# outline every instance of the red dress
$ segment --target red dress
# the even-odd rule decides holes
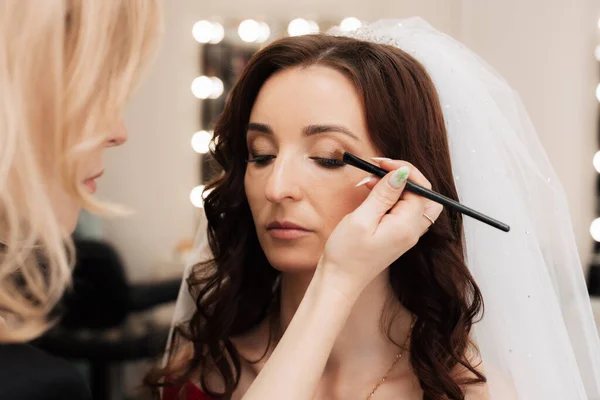
[[[185,397],[181,398],[181,400],[215,400],[207,395],[201,390],[197,386],[190,382],[188,382],[185,387]],[[182,387],[176,386],[168,386],[163,389],[163,393],[162,400],[180,400],[179,394]]]

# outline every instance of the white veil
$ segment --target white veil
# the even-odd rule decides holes
[[[482,60],[463,45],[433,28],[419,17],[406,20],[382,20],[349,33],[333,29],[330,34],[397,46],[421,62],[435,83],[443,109],[448,135],[456,186],[462,203],[510,225],[512,231],[504,233],[468,217],[464,218],[467,263],[483,294],[485,309],[484,318],[474,326],[474,337],[479,346],[492,399],[561,400],[600,400],[600,344],[576,246],[564,192],[519,98],[512,88]],[[195,307],[184,282],[173,323],[185,321]],[[210,252],[205,239],[206,227],[204,223],[199,231],[198,258],[210,257]]]

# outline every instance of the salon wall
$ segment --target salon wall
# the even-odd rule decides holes
[[[125,145],[106,152],[106,173],[99,183],[99,196],[127,206],[136,212],[131,216],[103,221],[104,236],[117,247],[125,262],[130,278],[137,281],[161,277],[177,273],[170,265],[174,248],[179,241],[193,235],[195,223],[195,210],[189,199],[190,190],[198,183],[198,156],[190,146],[190,139],[198,124],[198,104],[190,91],[190,83],[198,74],[197,44],[191,36],[191,27],[197,19],[199,2],[188,0],[164,1],[166,25],[163,40],[157,60],[126,111],[125,122],[129,131],[129,139]]]
[[[600,1],[591,0],[462,0],[461,35],[465,43],[495,67],[520,94],[566,192],[577,242],[584,267],[589,260],[593,242],[589,233],[589,225],[596,216],[594,212],[596,174],[591,161],[597,148],[598,101],[595,97],[595,90],[600,78],[597,62],[594,57],[594,49],[598,41],[598,19],[600,15]]]
[[[139,280],[177,274],[179,267],[170,266],[174,246],[183,239],[193,238],[197,211],[189,202],[189,192],[198,182],[198,158],[189,145],[191,136],[198,128],[198,101],[190,93],[190,83],[198,74],[197,45],[191,35],[191,27],[196,20],[222,17],[283,18],[307,17],[336,18],[355,16],[365,20],[387,17],[421,16],[438,28],[465,41],[496,67],[521,94],[554,164],[568,192],[576,233],[582,256],[587,260],[590,244],[587,228],[593,216],[593,172],[590,161],[596,147],[594,126],[597,103],[594,98],[596,75],[592,56],[595,21],[592,0],[527,0],[506,0],[499,2],[492,0],[361,0],[333,1],[307,0],[295,3],[272,0],[239,1],[225,0],[214,2],[191,0],[165,1],[166,31],[157,62],[127,111],[125,120],[130,131],[130,141],[121,148],[110,151],[106,160],[107,172],[101,183],[100,195],[133,208],[137,212],[133,216],[104,222],[104,234],[122,253],[132,280]]]

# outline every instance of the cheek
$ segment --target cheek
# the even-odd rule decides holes
[[[361,177],[357,174],[356,179],[345,179],[340,181],[330,182],[327,184],[323,183],[320,187],[315,187],[313,200],[316,210],[321,217],[323,226],[323,233],[328,237],[331,232],[346,215],[352,212],[365,200],[369,193],[368,189],[364,187],[355,187],[355,184],[360,181]]]
[[[259,200],[264,197],[264,189],[262,184],[246,172],[244,179],[244,188],[247,200],[253,215],[259,205]]]

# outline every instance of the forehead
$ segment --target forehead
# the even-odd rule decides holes
[[[262,87],[258,95],[251,113],[250,122],[263,123],[271,125],[277,135],[279,131],[292,131],[299,132],[303,127],[313,124],[335,124],[344,125],[362,139],[368,139],[363,107],[361,97],[351,81],[346,76],[332,68],[321,66],[310,66],[289,68],[278,72],[269,78]]]

